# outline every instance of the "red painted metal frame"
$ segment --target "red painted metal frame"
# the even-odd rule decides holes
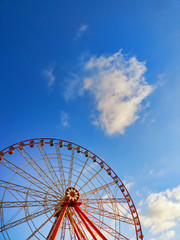
[[[77,213],[81,219],[87,229],[93,238],[95,240],[97,240],[96,236],[94,234],[86,222],[84,218],[79,211],[76,211]],[[74,209],[76,210],[76,208]]]
[[[75,205],[74,207],[79,216],[81,215],[89,224],[96,232],[103,240],[108,240],[102,233],[95,225],[84,213],[79,206],[80,205]]]
[[[90,216],[100,223],[101,223],[101,229],[103,229],[103,225],[105,227],[107,227],[111,230],[113,231],[117,234],[123,238],[121,239],[126,239],[127,240],[129,239],[125,237],[125,236],[113,229],[109,226],[101,221],[97,218],[88,212],[86,211],[87,216],[86,214],[85,216],[87,217],[88,214]],[[114,236],[112,234],[109,235]]]
[[[100,158],[92,152],[85,148],[81,146],[71,142],[64,140],[52,138],[34,138],[36,139],[31,139],[19,142],[12,145],[0,151],[0,160],[1,162],[1,157],[3,158],[5,154],[10,153],[12,147],[14,150],[20,148],[20,145],[26,146],[30,146],[30,142],[34,140],[34,144],[39,144],[40,141],[44,140],[45,145],[46,144],[50,144],[50,140],[51,141],[63,142],[65,147],[68,147],[69,144],[72,144],[74,149],[76,149],[78,146],[81,150],[79,151],[84,154],[87,152],[91,155],[89,156],[92,160],[95,157],[97,161],[96,162],[100,165],[102,162],[104,165],[104,169],[107,173],[109,169],[111,172],[111,176],[113,180],[118,180],[117,184],[121,190],[122,193],[127,201],[134,223],[136,235],[136,240],[141,239],[143,240],[144,237],[143,236],[140,222],[138,214],[136,208],[132,199],[128,191],[123,183],[113,170]],[[57,144],[59,143],[55,143],[53,144]]]
[[[73,220],[75,225],[79,232],[83,240],[84,238],[86,240],[87,239],[84,234],[81,230],[73,217],[72,216],[72,220]]]
[[[61,210],[52,227],[47,238],[47,240],[55,240],[57,236],[58,232],[63,220],[67,210],[69,204],[66,204]]]
[[[81,238],[77,229],[77,227],[73,219],[72,220],[72,216],[71,213],[68,213],[68,215],[71,225],[72,225],[76,235],[78,239],[79,240],[81,240]]]

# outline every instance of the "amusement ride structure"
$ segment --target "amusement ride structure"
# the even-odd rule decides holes
[[[98,239],[109,240],[113,239],[126,240],[134,239],[138,240],[143,238],[139,217],[133,201],[128,191],[123,183],[113,170],[100,158],[90,151],[79,145],[59,139],[39,138],[19,142],[8,147],[0,152],[0,239],[27,240],[34,239],[61,240],[74,239],[83,240]]]

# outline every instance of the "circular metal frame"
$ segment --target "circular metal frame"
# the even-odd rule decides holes
[[[137,211],[133,201],[128,191],[122,181],[116,174],[102,159],[92,152],[81,146],[71,142],[59,139],[45,138],[37,138],[19,142],[8,147],[0,152],[0,162],[3,167],[3,174],[1,174],[0,185],[1,190],[0,211],[1,222],[0,229],[0,235],[5,239],[11,239],[8,232],[17,228],[23,224],[27,223],[31,232],[26,239],[45,239],[52,240],[57,238],[64,239],[129,239],[133,237],[137,239],[143,239],[142,229]],[[5,171],[14,173],[10,180]],[[12,160],[11,155],[16,155],[16,161]],[[55,149],[54,153],[49,152],[51,147]],[[36,152],[36,157],[32,156],[32,151]],[[65,149],[66,152],[62,154],[60,149]],[[53,165],[56,159],[58,165]],[[76,158],[76,154],[79,154],[80,158]],[[41,226],[37,225],[42,221]],[[134,236],[126,234],[128,232]],[[71,155],[66,154],[70,151]],[[56,232],[56,236],[52,231]]]

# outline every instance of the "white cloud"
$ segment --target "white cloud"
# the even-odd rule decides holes
[[[76,36],[77,38],[81,38],[85,31],[86,32],[88,28],[88,25],[84,24],[81,24],[81,25],[78,29],[76,33]]]
[[[141,62],[136,59],[136,57],[127,58],[120,51],[108,57],[103,56],[97,57],[92,57],[85,63],[84,68],[85,74],[89,77],[84,77],[83,81],[83,85],[80,91],[81,94],[86,91],[89,91],[91,93],[95,100],[96,117],[94,123],[99,125],[108,135],[117,134],[124,134],[125,128],[131,125],[139,118],[139,113],[143,110],[142,102],[146,97],[152,93],[153,87],[146,82],[144,76],[143,76],[146,70],[145,62]]]
[[[125,185],[128,191],[130,190],[130,189],[134,184],[134,182],[130,182],[126,184]]]
[[[63,111],[61,111],[61,125],[64,127],[69,127],[69,114],[68,116],[67,112]]]
[[[51,68],[44,70],[42,74],[47,80],[48,82],[48,87],[52,87],[53,83],[54,85],[55,77],[53,73],[54,71],[54,67],[51,67]]]
[[[175,233],[174,228],[178,226],[180,227],[180,184],[179,186],[173,189],[172,190],[168,189],[166,191],[158,193],[151,193],[148,197],[145,202],[146,206],[146,213],[145,215],[141,217],[143,225],[147,228],[150,228],[150,231],[153,235],[160,234],[160,235],[158,239],[168,240],[174,237]]]
[[[151,169],[148,174],[148,176],[152,175],[154,173],[154,169]]]
[[[159,240],[168,240],[172,239],[175,235],[175,233],[172,229],[171,231],[168,231],[160,236]]]
[[[130,176],[125,176],[125,180],[124,178],[123,182],[128,191],[133,187],[135,183],[134,182],[132,177]]]
[[[63,92],[63,96],[66,101],[67,101],[74,98],[75,97],[75,93],[77,93],[76,89],[80,88],[79,87],[79,79],[75,76],[77,75],[73,75],[73,80],[69,81],[71,82],[67,81],[68,83],[66,87],[66,91]]]
[[[171,230],[169,231],[168,231],[164,233],[158,237],[154,238],[149,239],[151,240],[168,240],[172,239],[175,235],[175,231]]]

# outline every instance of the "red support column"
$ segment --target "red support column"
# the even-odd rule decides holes
[[[74,207],[79,216],[81,215],[90,225],[97,233],[103,240],[108,240],[101,232],[95,225],[84,213],[78,205],[75,205]]]
[[[79,227],[74,218],[72,217],[73,222],[74,221],[76,227],[80,234],[82,238],[82,239],[86,240],[86,238],[84,234],[80,228]]]
[[[55,240],[57,236],[59,229],[63,220],[69,204],[68,204],[63,207],[58,215],[58,216],[55,221],[53,225],[47,238],[47,240]]]
[[[78,208],[77,209],[77,205],[74,206],[74,207],[77,213],[83,222],[89,232],[93,238],[95,240],[97,240],[96,236],[94,234],[86,222],[84,218],[81,214]]]
[[[76,228],[76,226],[72,218],[71,213],[69,213],[68,216],[72,226],[73,226],[73,228],[78,239],[79,240],[81,240],[80,236]]]

